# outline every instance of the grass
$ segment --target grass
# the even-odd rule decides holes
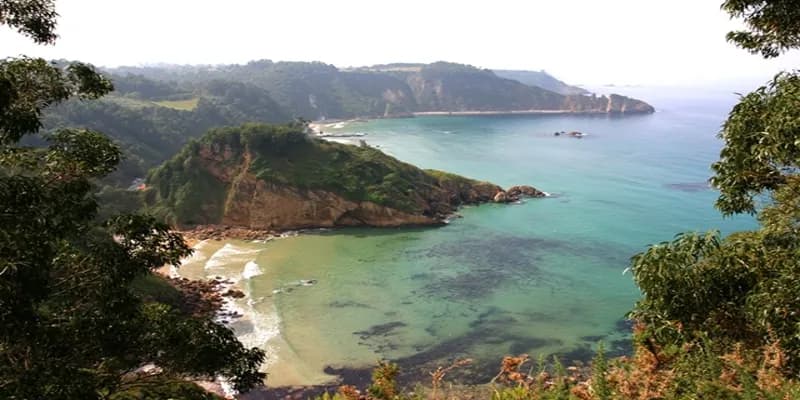
[[[182,100],[158,101],[153,103],[160,106],[174,109],[178,110],[189,111],[194,110],[197,106],[199,99],[198,97]]]
[[[154,101],[116,95],[112,95],[105,98],[107,100],[128,108],[139,109],[153,107],[163,107],[183,111],[191,111],[195,109],[199,101],[198,97],[180,100],[172,100]]]

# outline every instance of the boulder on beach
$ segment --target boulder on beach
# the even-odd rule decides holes
[[[240,290],[234,289],[229,289],[229,290],[225,292],[222,296],[236,298],[241,298],[245,297],[245,293]]]

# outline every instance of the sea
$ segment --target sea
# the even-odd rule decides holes
[[[203,241],[177,272],[189,278],[228,277],[248,295],[225,306],[242,317],[224,317],[246,346],[258,346],[267,352],[268,386],[322,385],[341,377],[360,379],[380,360],[396,361],[409,379],[429,379],[427,373],[458,358],[472,358],[472,365],[451,374],[464,383],[486,382],[495,374],[502,356],[525,354],[571,363],[589,361],[601,341],[612,355],[629,353],[631,325],[626,316],[641,296],[628,269],[630,258],[650,245],[671,240],[679,232],[717,230],[724,234],[757,227],[752,216],[724,217],[712,206],[718,194],[708,184],[711,163],[717,159],[723,143],[716,137],[731,107],[739,100],[735,89],[661,88],[603,88],[646,100],[658,109],[655,114],[623,116],[585,115],[435,116],[325,124],[327,133],[364,133],[358,138],[401,160],[425,168],[439,169],[505,186],[529,184],[551,195],[510,205],[489,204],[465,207],[443,227],[391,229],[344,229],[303,232],[268,241]],[[561,131],[585,132],[584,138],[553,135]]]

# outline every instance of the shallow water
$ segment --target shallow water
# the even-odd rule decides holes
[[[498,360],[505,354],[559,354],[567,360],[589,358],[592,348],[600,339],[615,352],[625,352],[628,328],[623,319],[639,295],[629,274],[623,274],[630,257],[652,243],[671,239],[677,232],[718,228],[725,233],[755,226],[751,218],[723,219],[712,206],[717,194],[708,188],[709,166],[718,156],[721,143],[714,137],[735,97],[724,93],[654,95],[657,114],[622,118],[589,116],[521,116],[431,117],[374,121],[341,125],[339,131],[366,132],[366,141],[401,159],[422,167],[441,169],[506,186],[527,183],[554,195],[550,198],[528,200],[518,205],[485,205],[462,209],[461,218],[444,227],[425,229],[349,229],[307,234],[261,243],[206,243],[180,271],[187,277],[232,276],[249,296],[232,304],[246,316],[232,324],[247,344],[269,349],[269,385],[317,384],[332,378],[323,372],[327,366],[346,368],[368,367],[380,359],[399,360],[403,365],[428,368],[460,355],[477,359],[476,366],[463,378],[479,381],[491,375]],[[576,130],[589,134],[581,139],[554,136],[552,132]]]

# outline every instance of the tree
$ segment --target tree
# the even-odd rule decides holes
[[[54,43],[57,37],[55,33],[56,21],[57,14],[52,0],[2,0],[0,3],[0,25],[6,25],[10,27],[15,28],[21,33],[32,38],[36,43],[45,44],[50,44]]]
[[[800,372],[800,265],[800,110],[800,76],[796,72],[780,74],[766,85],[743,97],[732,110],[719,135],[725,142],[718,161],[713,164],[714,175],[710,182],[721,191],[715,206],[724,214],[758,213],[759,229],[749,232],[738,232],[723,239],[715,232],[704,234],[682,234],[672,241],[653,246],[632,259],[634,278],[644,295],[631,315],[647,325],[646,335],[661,345],[693,345],[715,354],[728,351],[738,343],[749,349],[760,349],[771,343],[780,343],[788,356],[787,373]],[[800,2],[783,0],[728,0],[721,6],[733,17],[742,17],[749,30],[729,33],[727,38],[749,51],[770,58],[790,49],[800,47]]]
[[[749,30],[729,32],[727,39],[750,52],[768,58],[776,57],[787,50],[800,47],[800,1],[796,0],[726,0],[722,5],[722,9],[735,18],[742,18]]]
[[[113,171],[123,156],[118,147],[102,133],[89,130],[64,128],[47,135],[40,134],[42,109],[71,98],[94,99],[112,91],[112,84],[88,65],[77,63],[64,66],[26,57],[0,60],[0,259],[0,399],[64,399],[123,398],[127,388],[144,386],[155,377],[133,373],[140,366],[153,362],[160,369],[158,385],[166,378],[227,376],[237,389],[245,390],[262,383],[265,375],[258,370],[265,356],[260,349],[245,349],[231,330],[207,318],[190,316],[161,303],[146,302],[131,289],[131,283],[165,264],[179,265],[180,259],[191,253],[181,236],[149,216],[121,215],[99,220],[93,182]],[[41,44],[54,41],[55,14],[52,1],[5,1],[0,1],[0,22],[15,27]],[[19,140],[28,135],[44,136],[46,147],[24,147]],[[178,385],[185,392],[185,383]]]

